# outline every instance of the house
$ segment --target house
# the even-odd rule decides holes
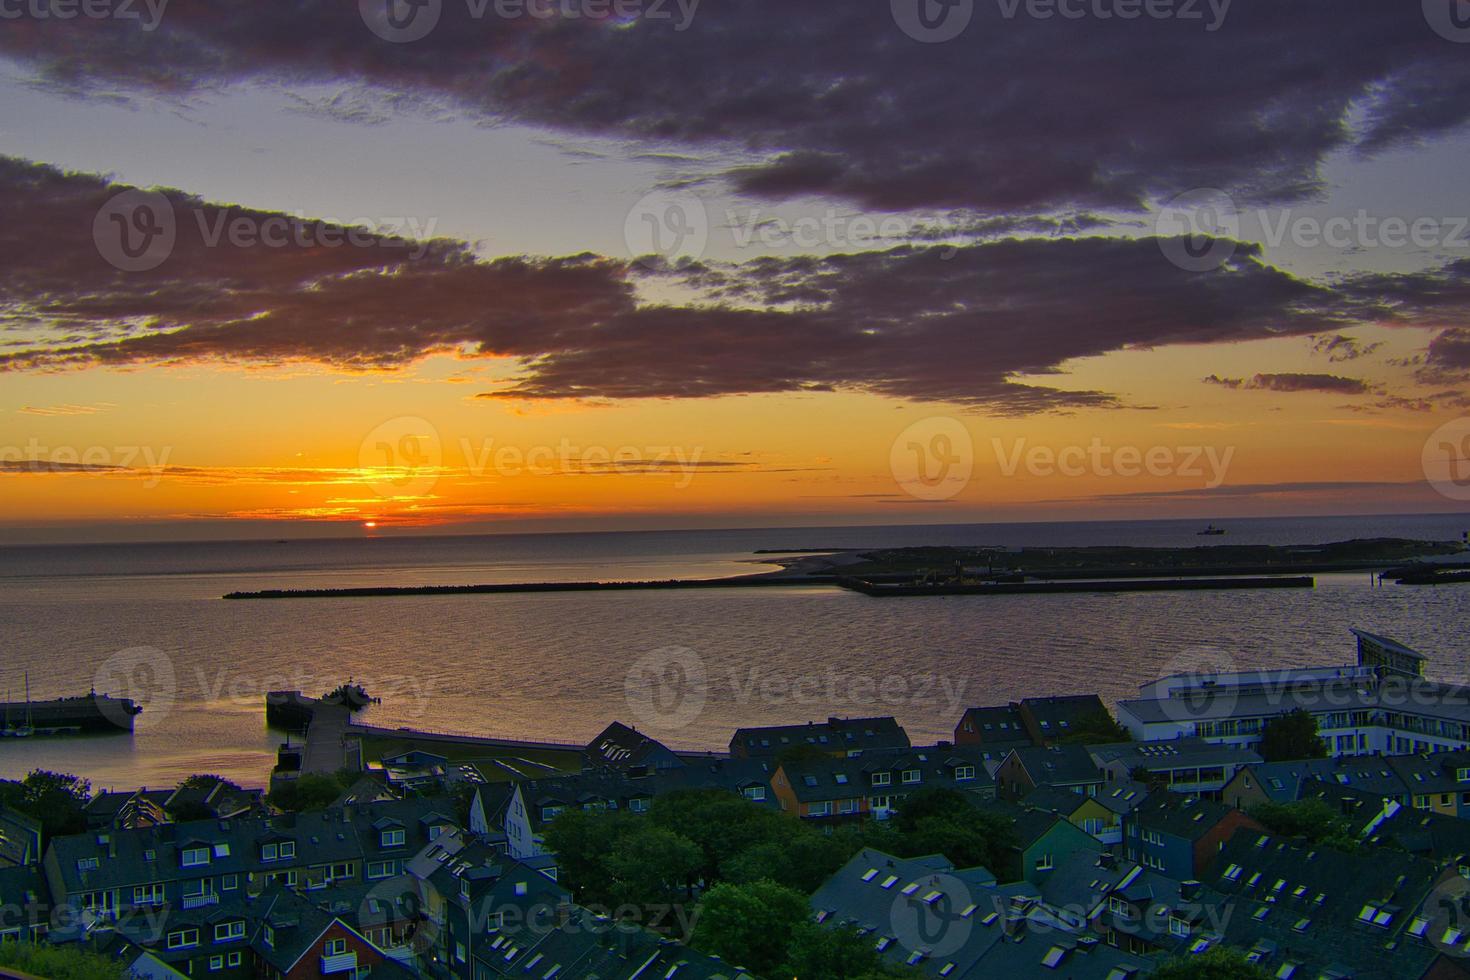
[[[169,817],[164,808],[168,800],[173,794],[173,790],[152,790],[142,789],[122,792],[102,791],[93,796],[83,808],[88,829],[134,829],[169,822]]]
[[[998,798],[1014,801],[1021,799],[1041,785],[1057,786],[1082,795],[1095,795],[1105,781],[1086,748],[1080,745],[1068,744],[1047,747],[1035,746],[1018,747],[1009,752],[995,773]]]
[[[740,759],[772,759],[784,750],[800,746],[808,746],[829,754],[843,756],[875,749],[904,749],[912,747],[908,735],[892,716],[848,719],[829,717],[826,723],[738,729],[732,737],[729,747],[731,756]]]
[[[1298,800],[1302,783],[1312,779],[1331,778],[1337,767],[1338,759],[1313,759],[1306,760],[1251,764],[1241,768],[1221,790],[1221,801],[1244,811],[1263,803],[1288,803]]]
[[[1082,980],[1130,980],[1147,975],[1151,961],[1107,946],[1070,912],[1063,918],[1042,898],[1041,889],[1028,883],[998,884],[986,869],[957,869],[940,854],[904,860],[871,848],[863,850],[823,884],[810,899],[816,922],[826,928],[848,926],[870,941],[891,967],[925,980],[990,980],[997,977],[1054,977]]]
[[[1167,742],[1119,743],[1092,745],[1087,748],[1094,763],[1109,781],[1136,780],[1174,792],[1218,798],[1225,785],[1244,766],[1262,762],[1261,757],[1252,750],[1233,745],[1212,743],[1197,737],[1186,737]]]
[[[675,752],[656,740],[618,722],[613,722],[588,744],[583,754],[585,768],[608,768],[632,777],[636,777],[683,767],[685,763]]]
[[[265,816],[269,811],[264,800],[264,791],[257,789],[245,789],[213,774],[187,778],[162,802],[163,810],[174,820],[208,819],[233,819],[248,816]]]
[[[340,917],[277,885],[252,901],[248,910],[249,920],[254,926],[249,945],[257,960],[254,976],[270,980],[301,980],[342,975],[355,978],[368,977],[406,980],[416,975],[390,958]],[[205,970],[190,971],[191,976],[206,976]]]
[[[1126,871],[1106,886],[1093,921],[1108,944],[1134,955],[1147,956],[1157,955],[1180,956],[1201,952],[1222,941],[1225,925],[1234,910],[1223,895],[1192,880],[1181,881],[1148,869],[1136,863],[1119,861],[1118,866]]]
[[[454,803],[421,798],[259,818],[190,821],[132,830],[108,830],[53,838],[41,863],[53,902],[105,921],[131,911],[168,907],[188,910],[224,904],[240,896],[261,894],[272,882],[309,892],[389,878],[401,872],[403,861],[455,825],[447,815]]]
[[[44,877],[39,866],[32,864],[0,868],[0,907],[6,914],[0,916],[0,942],[16,940],[38,940],[44,938],[54,926],[66,923],[53,923],[53,911]]]
[[[925,789],[947,789],[964,793],[978,804],[995,799],[995,785],[974,748],[960,748],[943,744],[919,749],[888,751],[873,750],[848,758],[815,758],[790,760],[779,766],[770,784],[781,809],[804,818],[835,820],[869,817],[884,819],[911,793]]]
[[[1123,818],[1125,855],[1128,859],[1178,880],[1197,880],[1223,845],[1240,828],[1263,830],[1262,826],[1240,810],[1209,800],[1159,792]]]
[[[1355,628],[1358,658],[1354,665],[1169,676],[1140,686],[1139,698],[1118,702],[1117,720],[1139,741],[1165,741],[1190,735],[1249,748],[1258,746],[1265,723],[1297,708],[1313,715],[1331,756],[1400,755],[1470,749],[1470,698],[1465,687],[1428,681],[1424,676],[1425,656],[1393,640]]]
[[[1335,783],[1392,799],[1405,806],[1462,818],[1470,817],[1470,753],[1459,750],[1411,755],[1374,757],[1347,757],[1258,764],[1241,769],[1222,792],[1222,797],[1236,805],[1250,806],[1260,802],[1291,802],[1299,798],[1303,783],[1313,779]]]
[[[1248,958],[1282,980],[1328,977],[1450,978],[1466,976],[1467,933],[1452,911],[1449,918],[1437,899],[1465,891],[1440,888],[1442,881],[1458,879],[1456,872],[1440,873],[1431,862],[1383,848],[1355,854],[1292,842],[1244,828],[1227,841],[1204,881],[1233,901],[1236,909],[1226,925],[1226,942],[1247,951]]]
[[[1085,729],[1087,723],[1111,717],[1101,699],[1096,694],[1027,698],[1006,705],[968,708],[954,730],[955,744],[977,745],[987,748],[1000,760],[1010,749],[1024,745],[1049,745]]]
[[[954,744],[979,748],[991,769],[996,768],[1012,748],[1034,744],[1021,715],[1019,704],[1013,702],[1007,705],[988,707],[975,707],[967,709],[954,731]]]
[[[381,769],[388,784],[400,790],[419,790],[440,784],[452,778],[453,771],[447,757],[419,750],[410,750],[381,758]]]
[[[39,821],[20,811],[0,805],[0,869],[40,864],[41,856],[42,825]]]
[[[1039,883],[1061,863],[1073,860],[1078,853],[1096,855],[1104,849],[1101,842],[1068,820],[1054,813],[1041,810],[1029,810],[1010,804],[999,802],[988,807],[989,811],[1013,820],[1017,840],[1009,849],[1008,867],[996,869],[996,874],[1006,881],[1025,880],[1034,884]]]
[[[570,810],[646,812],[656,797],[673,791],[693,789],[720,790],[737,793],[754,805],[778,807],[771,785],[771,763],[767,760],[713,759],[636,777],[608,769],[516,782],[504,798],[504,804],[487,820],[504,828],[507,853],[516,860],[527,861],[548,854],[544,836],[546,828],[561,814]]]
[[[1107,845],[1118,844],[1122,839],[1122,817],[1133,810],[1147,798],[1148,790],[1143,784],[1125,783],[1110,784],[1095,796],[1086,796],[1058,786],[1044,785],[1036,788],[1021,801],[1024,807],[1056,813]]]

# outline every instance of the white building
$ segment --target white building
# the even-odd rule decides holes
[[[1255,748],[1266,721],[1300,707],[1314,716],[1333,756],[1413,753],[1470,748],[1470,688],[1428,681],[1424,676],[1425,656],[1393,640],[1354,628],[1358,652],[1357,665],[1240,672],[1174,675],[1140,686],[1140,697],[1118,703],[1117,718],[1136,740],[1157,741],[1196,736],[1218,743]]]

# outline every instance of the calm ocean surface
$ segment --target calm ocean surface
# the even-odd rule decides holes
[[[1112,702],[1162,673],[1201,667],[1346,663],[1353,655],[1349,625],[1389,634],[1431,655],[1430,674],[1455,681],[1470,678],[1470,586],[1370,588],[1368,574],[1320,576],[1316,590],[1165,593],[1082,596],[950,597],[879,601],[834,588],[225,602],[224,592],[254,589],[714,576],[758,570],[756,549],[896,546],[910,544],[1088,545],[1307,544],[1365,536],[1455,540],[1470,524],[1470,516],[1232,520],[1226,539],[1198,539],[1199,521],[795,529],[314,541],[0,548],[0,682],[18,701],[26,672],[36,699],[97,690],[139,698],[146,704],[133,736],[0,740],[0,778],[41,766],[86,775],[97,788],[171,784],[190,772],[218,772],[250,785],[264,785],[279,737],[264,728],[262,692],[283,687],[319,694],[352,676],[385,701],[364,714],[375,725],[582,742],[614,718],[634,723],[682,748],[724,748],[734,727],[860,714],[896,714],[916,740],[948,737],[963,707],[1033,695],[1096,691]],[[652,656],[704,671],[698,697],[670,706],[625,693],[629,671]]]

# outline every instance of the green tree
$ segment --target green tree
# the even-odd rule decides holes
[[[303,773],[294,779],[281,781],[274,787],[267,798],[270,803],[282,810],[296,812],[319,810],[330,806],[346,788],[340,776],[315,773]]]
[[[1079,744],[1098,744],[1134,741],[1131,734],[1104,710],[1089,713],[1078,718],[1072,726],[1068,735],[1058,741],[1062,744],[1072,743]]]
[[[1165,961],[1150,976],[1151,980],[1270,980],[1271,974],[1259,966],[1247,960],[1243,951],[1218,945],[1203,953],[1178,956]]]
[[[1263,727],[1261,743],[1258,750],[1263,759],[1269,762],[1327,757],[1327,745],[1317,734],[1318,728],[1316,718],[1302,709],[1298,708],[1270,719]]]
[[[1320,799],[1307,799],[1288,803],[1263,803],[1251,808],[1248,813],[1275,835],[1306,839],[1309,843],[1322,844],[1350,852],[1357,849],[1359,842],[1352,832],[1350,824],[1329,805]]]
[[[819,763],[828,763],[834,758],[834,754],[815,745],[807,743],[798,743],[780,750],[774,758],[775,767],[812,762]]]
[[[87,829],[84,808],[91,795],[90,782],[73,775],[38,769],[31,771],[22,781],[0,781],[0,804],[11,807],[41,822],[42,826],[43,844],[56,836],[81,833]]]
[[[579,901],[607,905],[613,904],[613,876],[607,865],[607,860],[619,842],[632,828],[632,822],[643,818],[621,813],[604,813],[573,810],[560,814],[544,831],[545,844],[557,857],[560,879],[575,891]]]
[[[59,947],[44,943],[14,942],[0,942],[0,965],[50,980],[127,980],[131,975],[120,961],[75,947]]]
[[[784,976],[830,980],[883,980],[902,977],[901,973],[887,965],[876,950],[872,940],[859,934],[854,927],[846,926],[823,928],[811,922],[802,922],[794,929],[788,945],[787,958],[780,975]]]
[[[641,822],[618,840],[606,860],[606,868],[611,878],[610,897],[618,904],[630,903],[646,905],[671,904],[691,894],[703,858],[698,845],[681,834]]]
[[[788,957],[788,949],[798,928],[809,921],[810,911],[806,896],[769,880],[745,884],[722,883],[714,886],[703,896],[692,944],[697,948],[720,957],[730,964],[742,967],[759,976],[777,976]]]
[[[873,846],[887,845],[901,856],[910,857],[935,853],[943,854],[959,868],[983,866],[998,872],[1010,861],[1012,850],[1019,843],[1013,822],[1002,815],[980,810],[961,792],[945,789],[931,789],[915,793],[903,801],[892,819],[889,840],[877,835]]]

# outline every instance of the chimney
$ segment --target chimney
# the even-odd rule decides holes
[[[1181,882],[1179,889],[1181,899],[1185,901],[1192,901],[1200,894],[1201,884],[1198,880],[1187,880]]]
[[[1024,915],[1008,914],[1003,921],[1003,932],[1006,938],[1019,941],[1025,932],[1027,920]]]
[[[555,916],[556,928],[560,930],[566,927],[569,923],[571,918],[573,906],[569,901],[561,901],[556,905],[555,912]]]

